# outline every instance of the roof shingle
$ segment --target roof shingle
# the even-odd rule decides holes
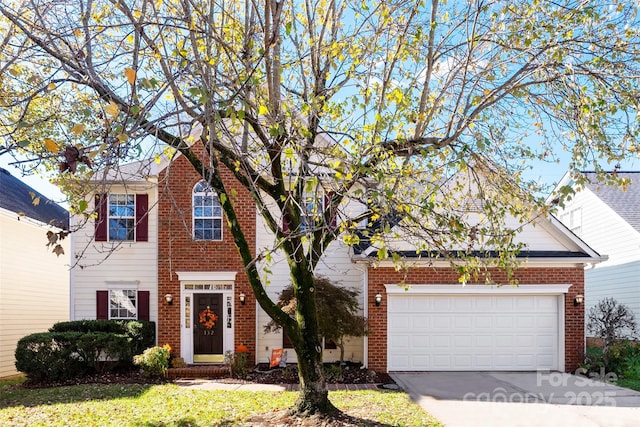
[[[67,230],[69,226],[69,218],[68,211],[51,200],[47,198],[17,178],[12,176],[10,172],[0,167],[0,208],[23,215],[29,218]],[[38,205],[34,205],[31,193],[35,194],[35,197],[39,197],[40,201]]]
[[[626,189],[626,191],[619,187],[604,184],[598,181],[595,172],[585,171],[580,172],[588,179],[584,186],[589,189],[619,215],[636,230],[640,232],[640,171],[631,171],[617,172],[618,177],[631,179],[631,183]]]

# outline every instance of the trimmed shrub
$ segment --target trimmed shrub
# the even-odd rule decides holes
[[[38,381],[45,380],[66,380],[78,376],[86,375],[90,372],[90,368],[80,351],[77,345],[84,333],[78,332],[60,332],[58,333],[38,333],[29,335],[19,340],[15,353],[17,370],[25,373],[30,379]]]
[[[130,320],[132,321],[118,320],[79,320],[77,321],[60,322],[53,325],[49,330],[51,332],[64,332],[68,331],[87,332],[101,332],[127,335],[131,340],[131,356],[142,353],[146,349],[155,345],[155,323],[150,321]]]
[[[134,356],[134,364],[141,367],[144,375],[149,377],[160,376],[164,376],[168,370],[170,355],[170,347],[166,345],[162,347],[156,346],[147,349],[141,354]]]
[[[133,366],[133,356],[155,343],[155,326],[153,322],[137,321],[81,320],[83,321],[63,322],[54,325],[49,332],[32,334],[22,338],[18,343],[15,354],[16,358],[16,368],[27,375],[31,379],[37,381],[47,380],[51,381],[66,380],[74,377],[121,368],[129,368]]]

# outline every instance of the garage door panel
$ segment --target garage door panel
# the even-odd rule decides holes
[[[390,294],[388,300],[388,319],[389,345],[388,350],[389,370],[517,370],[558,369],[558,298],[550,295],[414,295],[402,295]]]
[[[484,347],[489,348],[493,347],[493,341],[494,337],[490,335],[475,335],[474,338],[474,344],[476,348],[480,348],[480,349]]]
[[[402,316],[393,317],[389,319],[389,326],[390,330],[397,331],[408,330],[410,325],[410,318],[404,315],[400,315]]]
[[[529,314],[523,314],[519,316],[516,316],[515,321],[516,319],[516,325],[520,330],[520,328],[525,329],[530,329],[535,327],[536,323],[536,319],[533,315]]]
[[[491,297],[487,297],[487,299],[490,299],[493,303],[494,308],[496,312],[502,312],[509,313],[514,311],[514,305],[513,300],[509,298]],[[485,298],[480,298],[483,299]]]
[[[536,302],[535,306],[538,313],[550,313],[552,314],[557,312],[557,301],[553,298],[538,296],[536,298]]]
[[[457,328],[472,328],[473,322],[473,318],[471,315],[467,314],[460,314],[454,317],[454,327]]]
[[[520,296],[517,298],[510,298],[514,303],[516,310],[522,310],[529,311],[536,306],[536,296]]]
[[[477,331],[478,330],[492,330],[493,328],[493,320],[491,316],[487,315],[480,315],[475,318],[475,323]]]
[[[540,316],[536,317],[536,326],[539,328],[543,328],[548,330],[552,330],[554,329],[556,324],[557,324],[557,316],[551,315],[546,315],[544,316]]]
[[[437,314],[432,317],[432,330],[436,332],[440,330],[449,331],[451,328],[453,319],[448,315],[437,315]]]
[[[424,335],[418,334],[417,335],[413,335],[411,340],[412,346],[414,350],[418,350],[428,348],[430,345],[430,340],[428,335]]]
[[[431,339],[433,346],[431,350],[436,351],[440,348],[449,348],[451,345],[451,337],[447,335],[432,335]]]

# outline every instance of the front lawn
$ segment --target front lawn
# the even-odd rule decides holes
[[[186,389],[173,384],[152,385],[138,384],[90,384],[38,389],[21,388],[15,381],[1,381],[0,386],[0,425],[24,426],[91,426],[182,426],[241,425],[256,417],[268,420],[272,412],[292,406],[298,393],[292,392],[250,392],[210,391]],[[356,425],[440,426],[440,424],[409,399],[405,393],[390,391],[368,391],[331,391],[330,397],[333,404],[350,416]]]
[[[625,378],[626,379],[620,379],[616,382],[616,386],[617,385],[635,390],[640,391],[640,379],[638,378],[629,379]]]

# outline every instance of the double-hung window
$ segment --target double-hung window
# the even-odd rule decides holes
[[[97,215],[95,223],[95,241],[106,241],[147,242],[149,238],[148,233],[148,222],[149,198],[148,194],[126,194],[116,193],[108,194],[104,193],[95,195],[95,207]]]
[[[137,319],[137,289],[109,289],[109,319],[122,319],[126,320]]]
[[[193,238],[196,240],[205,240],[222,241],[222,208],[218,196],[206,181],[201,181],[193,187]]]
[[[127,194],[109,194],[109,198],[108,215],[109,215],[108,224],[109,240],[114,241],[135,241],[135,196]]]
[[[304,195],[301,212],[301,228],[302,232],[311,231],[315,229],[317,223],[319,223],[324,212],[325,199],[323,195],[308,193]]]

